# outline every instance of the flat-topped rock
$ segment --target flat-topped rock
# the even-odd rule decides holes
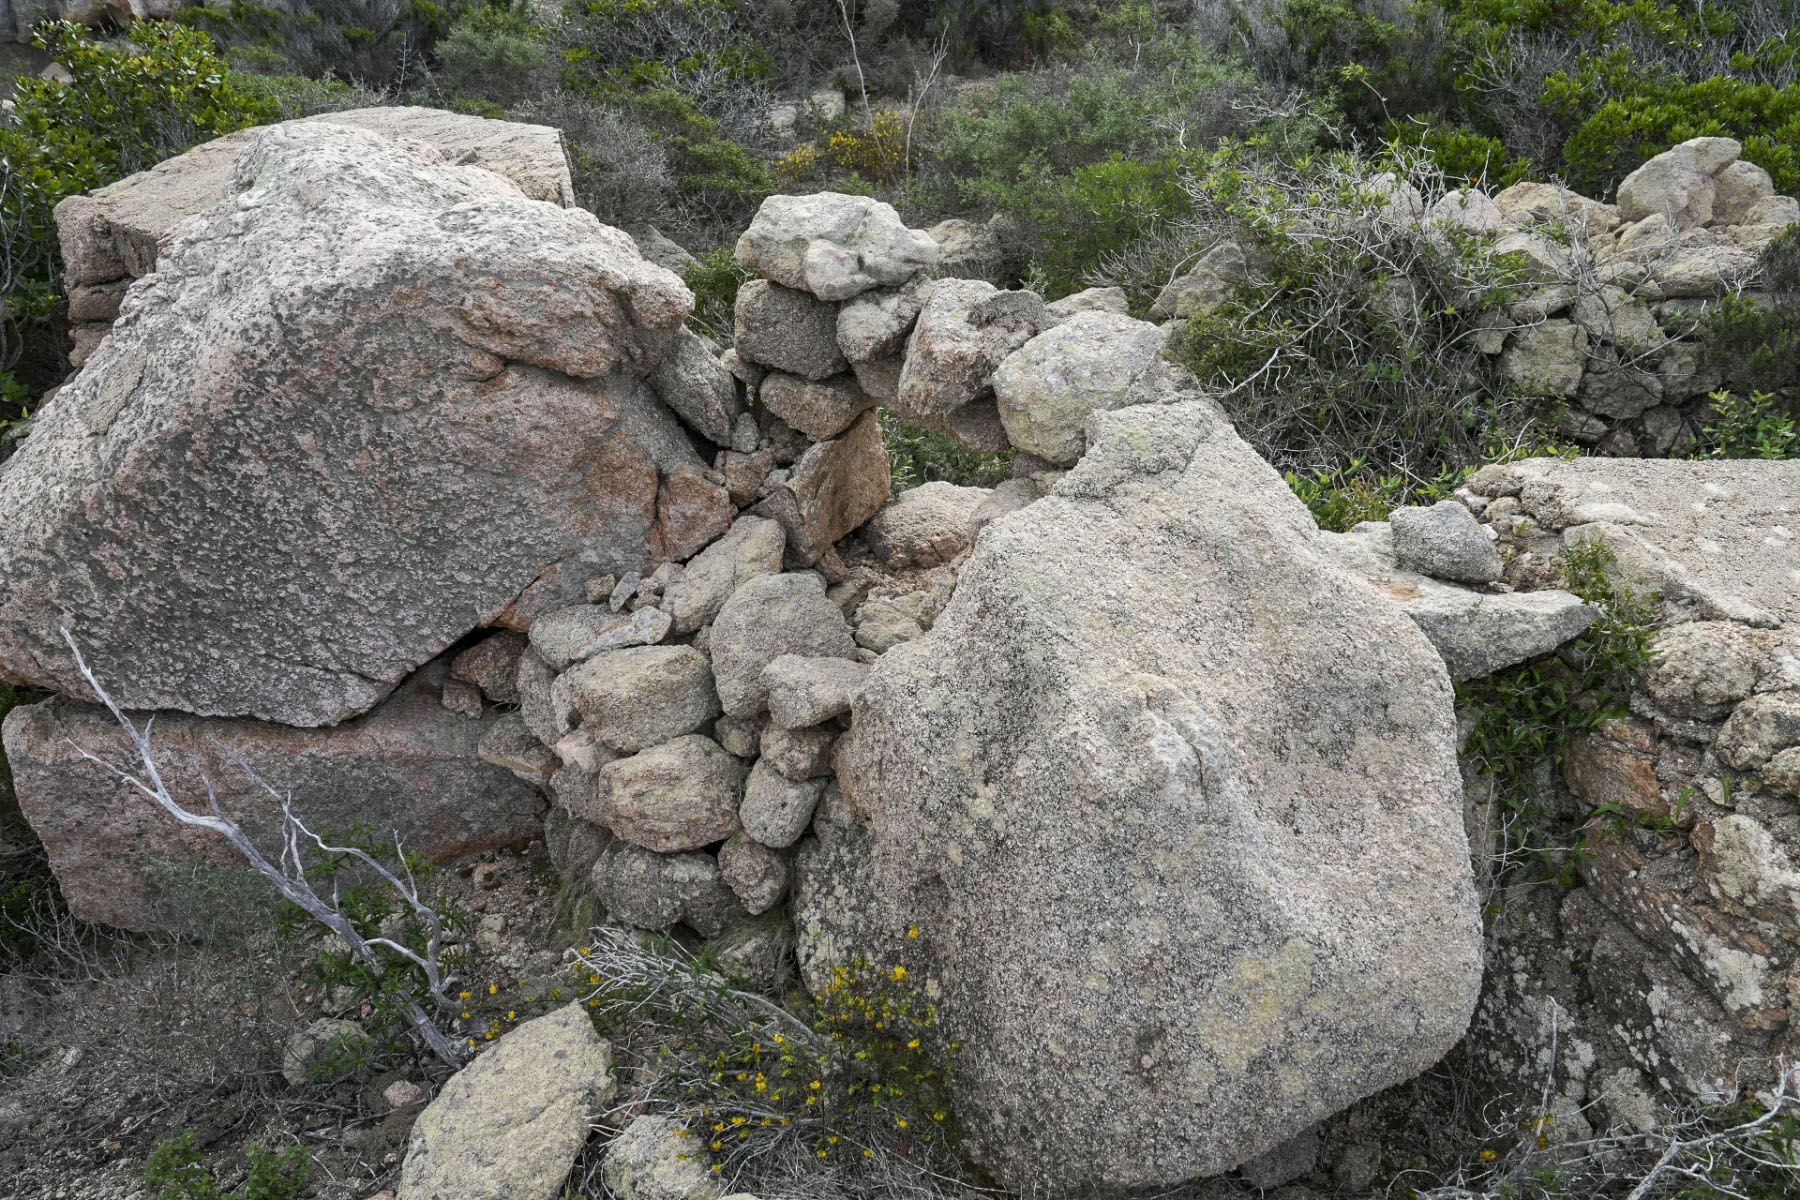
[[[202,718],[175,712],[157,713],[154,737],[158,766],[175,799],[192,812],[209,809],[202,776],[212,782],[221,808],[272,858],[280,847],[281,803],[231,761],[234,755],[280,792],[291,793],[295,814],[324,836],[346,836],[359,824],[435,861],[449,861],[537,836],[541,828],[539,791],[515,773],[477,757],[482,739],[516,716],[491,709],[479,720],[446,710],[439,699],[450,669],[447,655],[421,671],[368,715],[325,729],[297,729],[244,720]],[[179,927],[182,917],[172,906],[192,899],[170,893],[170,865],[199,860],[229,872],[245,870],[237,851],[212,833],[186,829],[103,768],[80,757],[77,745],[126,770],[140,770],[134,752],[110,714],[98,705],[57,698],[11,711],[4,725],[4,744],[22,810],[43,842],[71,911],[82,919],[138,930]]]
[[[155,267],[157,240],[180,221],[207,210],[234,193],[232,176],[235,157],[260,137],[266,127],[253,127],[217,138],[141,172],[59,206],[58,224],[78,219],[91,222],[100,239],[95,249],[103,255],[65,263],[72,283],[98,282],[128,274],[141,277]],[[357,128],[385,136],[415,139],[436,148],[447,162],[484,168],[510,180],[529,198],[573,208],[573,186],[560,130],[553,127],[504,121],[424,107],[394,106],[325,113],[299,119],[299,123],[326,123]]]
[[[1800,461],[1729,460],[1725,461],[1611,459],[1587,457],[1568,461],[1551,457],[1484,468],[1469,485],[1483,496],[1518,496],[1522,512],[1547,530],[1564,532],[1565,541],[1596,536],[1615,552],[1622,566],[1665,600],[1693,610],[1691,616],[1768,626],[1800,620]]]

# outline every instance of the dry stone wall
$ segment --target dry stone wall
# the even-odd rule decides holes
[[[1478,350],[1496,360],[1499,376],[1529,394],[1565,402],[1561,423],[1569,439],[1612,457],[1690,454],[1708,414],[1706,396],[1722,383],[1695,336],[1700,318],[1727,295],[1759,296],[1761,250],[1800,217],[1800,200],[1777,194],[1768,172],[1740,159],[1740,143],[1727,138],[1696,138],[1652,158],[1622,182],[1616,204],[1601,203],[1552,184],[1521,182],[1491,196],[1475,190],[1451,191],[1428,208],[1416,191],[1401,183],[1391,209],[1418,223],[1427,238],[1449,228],[1475,235],[1490,254],[1515,256],[1526,288],[1478,337]],[[1251,267],[1242,247],[1228,241],[1210,251],[1190,273],[1168,284],[1152,309],[1153,319],[1183,318],[1221,305]]]
[[[2,471],[38,499],[5,528],[0,664],[65,696],[11,713],[4,734],[23,802],[78,914],[140,929],[171,921],[150,860],[201,848],[154,824],[65,740],[116,757],[120,739],[50,651],[66,623],[131,706],[162,710],[181,797],[232,772],[203,748],[222,739],[324,827],[335,811],[379,824],[438,857],[541,834],[564,882],[563,920],[694,931],[739,973],[774,987],[792,951],[814,985],[853,955],[907,963],[965,1045],[953,1081],[971,1155],[1011,1188],[1163,1187],[1241,1165],[1256,1180],[1338,1170],[1359,1098],[1416,1074],[1454,1046],[1507,1087],[1553,1074],[1558,1114],[1604,1099],[1619,1120],[1760,1076],[1756,1062],[1792,1050],[1800,684],[1793,465],[1530,461],[1484,472],[1454,500],[1336,535],[1318,533],[1303,508],[1111,288],[1056,301],[931,272],[939,244],[867,197],[772,197],[743,236],[734,345],[722,349],[680,325],[692,298],[623,236],[565,208],[566,166],[542,133],[426,114],[287,125],[232,137],[59,211],[77,297],[121,292],[84,365]],[[1581,863],[1581,888],[1507,898],[1512,920],[1481,927],[1477,888],[1490,881],[1497,817],[1478,777],[1459,775],[1450,685],[1555,653],[1595,620],[1590,606],[1549,584],[1564,545],[1601,537],[1672,618],[1630,715],[1573,747],[1565,799],[1627,820]],[[1016,477],[991,490],[933,483],[892,497],[878,405],[983,449],[1014,448]],[[1694,147],[1683,219],[1646,184],[1626,193],[1688,233],[1751,228],[1756,180]],[[145,516],[199,507],[260,548],[262,570],[218,584],[235,562]],[[206,340],[179,328],[305,296],[268,337]],[[261,215],[328,181],[338,207],[264,230]],[[258,837],[275,815],[248,786],[221,800]],[[481,266],[479,286],[431,256],[447,229]],[[486,167],[448,164],[436,138],[494,146]],[[551,300],[507,273],[517,261],[563,281]],[[294,229],[337,251],[302,269]],[[326,632],[307,642],[275,617],[298,612]],[[1579,946],[1600,987],[1572,977],[1567,946]],[[375,177],[398,160],[424,196]],[[311,516],[360,495],[364,519]],[[194,609],[187,636],[158,597]],[[1472,220],[1502,201],[1462,197]],[[431,224],[388,219],[408,203]],[[187,371],[157,365],[177,343]]]

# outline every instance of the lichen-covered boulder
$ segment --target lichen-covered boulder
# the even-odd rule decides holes
[[[397,1194],[399,1200],[551,1200],[562,1193],[564,1180],[589,1134],[589,1113],[617,1093],[609,1044],[598,1036],[585,1006],[578,1002],[518,1025],[451,1078],[413,1125]]]
[[[1073,464],[1085,449],[1087,420],[1092,413],[1156,400],[1155,376],[1168,332],[1154,324],[1103,311],[1081,312],[1030,340],[1003,361],[992,374],[1000,419],[1013,446],[1059,465]]]
[[[1435,651],[1400,612],[1322,557],[1309,513],[1212,405],[1201,401],[1098,413],[1096,443],[1050,495],[987,529],[931,634],[883,654],[860,691],[838,766],[842,803],[828,803],[798,855],[795,910],[802,968],[815,989],[855,955],[900,967],[941,1016],[929,1037],[959,1040],[951,1088],[970,1154],[1006,1188],[1020,1192],[1155,1189],[1226,1170],[1269,1150],[1358,1099],[1419,1073],[1461,1038],[1480,986],[1482,933],[1462,816],[1450,683]]]
[[[431,147],[325,121],[265,129],[237,159],[234,194],[165,234],[154,273],[132,286],[113,331],[81,372],[35,417],[31,436],[0,472],[0,677],[86,695],[57,631],[69,626],[122,705],[323,726],[367,710],[407,674],[482,623],[527,624],[535,614],[579,600],[589,577],[645,570],[656,534],[659,477],[704,469],[686,434],[640,380],[670,348],[693,301],[678,277],[641,259],[629,238],[582,211],[531,200],[500,174],[450,163]]]

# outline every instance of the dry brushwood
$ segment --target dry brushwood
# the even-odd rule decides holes
[[[224,838],[287,901],[294,904],[343,941],[357,960],[378,976],[388,969],[379,949],[398,955],[423,975],[429,998],[447,1012],[454,1006],[447,993],[457,980],[443,974],[440,959],[444,931],[439,913],[420,899],[417,883],[398,842],[394,845],[404,880],[360,848],[330,845],[293,813],[291,797],[268,784],[241,759],[215,741],[214,746],[282,806],[283,826],[280,865],[275,865],[221,809],[210,780],[201,775],[212,815],[190,812],[172,797],[156,763],[150,739],[155,717],[146,720],[141,730],[115,703],[88,666],[67,628],[60,630],[83,679],[124,730],[137,753],[143,772],[141,777],[108,762],[72,741],[70,745],[83,757],[130,785],[182,824],[208,830]],[[430,936],[423,954],[384,936],[364,937],[342,910],[335,878],[330,899],[319,896],[306,874],[301,847],[308,846],[327,856],[348,856],[374,872],[400,895]],[[400,1010],[409,1027],[434,1054],[454,1069],[462,1064],[462,1053],[415,1000],[408,999]]]

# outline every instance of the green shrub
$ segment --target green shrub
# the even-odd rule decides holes
[[[733,334],[733,317],[736,297],[741,284],[755,277],[753,273],[738,265],[732,246],[721,246],[697,256],[697,262],[687,268],[684,274],[686,284],[695,296],[695,305],[689,321],[697,330],[723,342],[731,342]]]
[[[1550,657],[1455,686],[1458,708],[1473,711],[1474,723],[1463,757],[1495,781],[1495,797],[1507,812],[1508,859],[1536,877],[1570,882],[1581,844],[1573,826],[1558,824],[1537,782],[1543,772],[1559,772],[1569,741],[1606,721],[1624,716],[1634,677],[1648,660],[1653,618],[1649,598],[1639,596],[1617,579],[1613,553],[1597,541],[1586,541],[1566,551],[1562,564],[1564,587],[1598,609],[1599,617],[1582,636]]]
[[[0,129],[0,304],[5,310],[5,337],[0,339],[0,368],[12,367],[21,342],[53,318],[60,290],[60,263],[52,211],[62,198],[100,187],[219,135],[269,119],[275,107],[239,86],[204,35],[172,25],[150,22],[135,24],[125,42],[101,43],[72,22],[38,25],[34,42],[68,69],[73,81],[66,85],[42,78],[21,79],[14,90],[12,119]]]
[[[923,134],[928,153],[919,188],[937,207],[982,218],[995,211],[1008,215],[1011,258],[1036,262],[1038,279],[1055,296],[1087,286],[1085,277],[1103,261],[1191,209],[1180,179],[1200,160],[1198,148],[1225,136],[1279,136],[1285,143],[1309,142],[1317,130],[1305,112],[1280,120],[1248,114],[1244,94],[1257,91],[1253,80],[1187,41],[1163,37],[1127,65],[1096,57],[1042,71],[1002,75],[988,92],[940,115]]]
[[[1012,453],[986,454],[968,449],[945,435],[908,422],[886,409],[881,409],[879,417],[890,462],[893,491],[897,493],[932,481],[945,481],[962,486],[992,487],[1010,477]]]
[[[524,0],[514,3],[488,3],[468,9],[435,45],[437,84],[452,97],[483,100],[504,106],[513,104],[545,86],[540,74],[550,61],[544,33],[532,23],[530,5]]]
[[[1544,441],[1531,406],[1501,382],[1476,339],[1520,288],[1513,263],[1496,255],[1486,240],[1449,233],[1428,234],[1414,221],[1387,216],[1388,180],[1394,173],[1430,194],[1444,187],[1428,160],[1403,155],[1384,164],[1337,154],[1278,171],[1225,151],[1195,187],[1197,217],[1190,239],[1203,246],[1230,238],[1245,250],[1248,274],[1222,304],[1193,318],[1172,339],[1171,352],[1215,392],[1245,438],[1281,470],[1292,473],[1310,505],[1329,524],[1345,523],[1449,481],[1506,447]]]
[[[1697,330],[1705,348],[1705,361],[1736,392],[1766,392],[1774,406],[1785,407],[1790,415],[1800,414],[1800,225],[1788,228],[1764,249],[1759,263],[1766,300],[1729,295],[1703,317]]]
[[[1746,395],[1717,390],[1709,395],[1711,419],[1702,428],[1709,457],[1729,459],[1786,459],[1800,457],[1800,436],[1794,416],[1767,393],[1753,392]]]
[[[468,913],[447,903],[436,906],[445,944],[457,944],[457,950],[431,946],[431,927],[392,887],[360,863],[350,851],[362,851],[404,880],[423,881],[436,869],[430,861],[360,827],[339,842],[340,853],[324,853],[316,848],[305,850],[307,876],[316,881],[318,894],[335,898],[339,910],[358,934],[372,941],[382,937],[426,959],[434,949],[447,973],[457,971],[469,960],[466,945],[471,923]],[[342,1050],[351,1061],[332,1061],[331,1072],[338,1075],[360,1070],[374,1060],[407,1053],[414,1028],[409,1013],[417,1007],[433,1009],[426,973],[411,959],[384,943],[371,945],[379,966],[364,962],[341,938],[324,939],[303,974],[323,994],[347,995],[367,1010],[362,1022],[368,1041]],[[316,918],[294,903],[283,901],[276,915],[276,929],[283,942],[321,933]]]
[[[306,4],[266,5],[249,0],[232,0],[223,9],[207,5],[183,8],[176,19],[216,38],[234,67],[247,72],[327,78],[384,91],[399,92],[423,82],[432,47],[464,11],[477,6],[477,0],[309,0]]]
[[[160,1200],[290,1200],[306,1190],[313,1167],[304,1147],[296,1145],[278,1154],[252,1142],[247,1148],[248,1172],[241,1186],[228,1193],[220,1192],[212,1172],[203,1165],[195,1133],[189,1131],[159,1144],[146,1161],[141,1178]]]

